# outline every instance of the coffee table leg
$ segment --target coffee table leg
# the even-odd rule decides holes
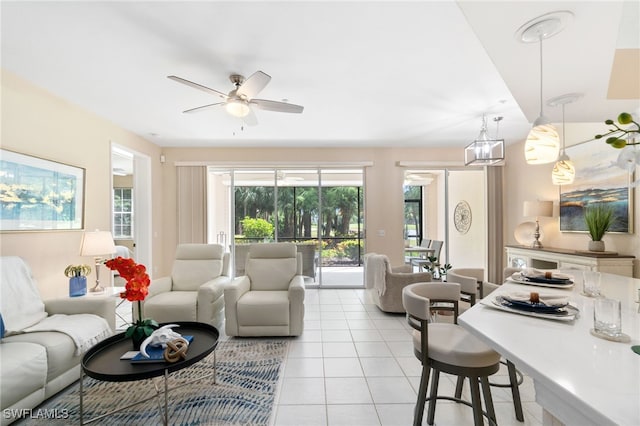
[[[80,381],[79,385],[80,399],[79,408],[80,414],[80,425],[84,425],[83,418],[83,388],[84,370],[82,365],[80,365]]]
[[[168,416],[169,418],[168,409],[168,390],[169,392],[168,385],[168,369],[165,369],[164,372],[164,407],[165,414],[164,419],[164,426],[168,426]]]

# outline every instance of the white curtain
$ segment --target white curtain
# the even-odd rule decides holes
[[[206,191],[207,171],[206,166],[177,166],[177,197],[178,243],[207,243],[207,208]]]

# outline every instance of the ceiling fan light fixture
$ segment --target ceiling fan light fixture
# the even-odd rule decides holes
[[[225,105],[225,108],[229,114],[239,118],[243,118],[249,114],[250,110],[249,106],[243,101],[239,99],[229,99]]]

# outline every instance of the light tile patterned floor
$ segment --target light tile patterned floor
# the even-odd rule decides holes
[[[354,426],[396,425],[403,426],[411,425],[421,367],[413,352],[409,328],[403,315],[385,314],[369,301],[364,290],[342,289],[306,290],[305,332],[301,337],[292,338],[278,397],[274,422],[275,426],[293,425],[298,426],[314,425],[331,426],[343,425]],[[525,414],[525,423],[520,423],[515,418],[510,392],[506,389],[491,387],[499,425],[541,425],[542,409],[535,401],[532,381],[527,376],[520,388]],[[445,401],[438,401],[435,421],[438,426],[473,424],[471,409],[463,405]],[[444,377],[440,384],[441,392],[452,394],[456,382],[450,377]],[[507,381],[504,367],[496,376],[495,381]]]
[[[411,426],[421,371],[420,363],[413,354],[410,331],[404,315],[383,313],[371,302],[364,289],[307,289],[305,300],[305,330],[302,336],[288,339],[290,344],[275,408],[274,426],[339,426]],[[509,389],[491,387],[498,424],[502,426],[518,425],[537,426],[542,424],[542,409],[535,401],[534,386],[527,376],[520,388],[526,422],[521,423],[516,420]],[[438,401],[435,422],[439,426],[473,425],[471,408],[448,401]],[[440,382],[441,394],[453,395],[455,380],[445,375]],[[131,318],[131,305],[126,301],[116,310],[125,318]],[[506,368],[502,368],[491,381],[508,382]],[[118,325],[123,329],[127,324],[118,318]],[[466,398],[470,399],[467,384],[465,388]],[[222,329],[220,339],[226,339]]]

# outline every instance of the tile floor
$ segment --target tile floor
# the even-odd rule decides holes
[[[315,425],[336,426],[411,425],[421,370],[419,362],[413,354],[410,332],[404,316],[384,313],[369,301],[364,290],[342,289],[306,290],[305,330],[302,336],[291,339],[288,356],[285,362],[284,375],[276,402],[274,426],[292,425],[297,426]],[[525,415],[525,423],[516,421],[509,389],[491,387],[499,425],[541,425],[542,409],[535,401],[533,382],[526,376],[520,389]],[[471,409],[463,405],[439,400],[436,411],[435,424],[440,425],[473,425]],[[456,382],[450,377],[441,377],[440,389],[444,393],[452,394]],[[496,374],[495,381],[507,382],[506,367]],[[465,389],[468,398],[468,384]]]
[[[410,331],[404,315],[383,313],[371,302],[364,289],[307,289],[305,304],[305,331],[301,337],[287,339],[290,343],[283,376],[277,396],[273,426],[381,426],[411,426],[421,371],[420,363],[413,354]],[[520,389],[525,419],[524,423],[516,421],[509,389],[491,387],[499,426],[518,425],[536,426],[542,424],[542,409],[535,401],[534,387],[531,378],[525,377]],[[434,423],[439,426],[473,425],[471,408],[448,401],[438,401]],[[440,394],[453,395],[456,380],[445,375],[440,378]],[[131,317],[131,306],[126,301],[117,310],[125,319]],[[501,368],[492,381],[508,383],[506,368]],[[123,329],[128,324],[118,317],[117,324]],[[470,400],[467,384],[465,388],[466,399]],[[221,340],[227,338],[221,329]]]

